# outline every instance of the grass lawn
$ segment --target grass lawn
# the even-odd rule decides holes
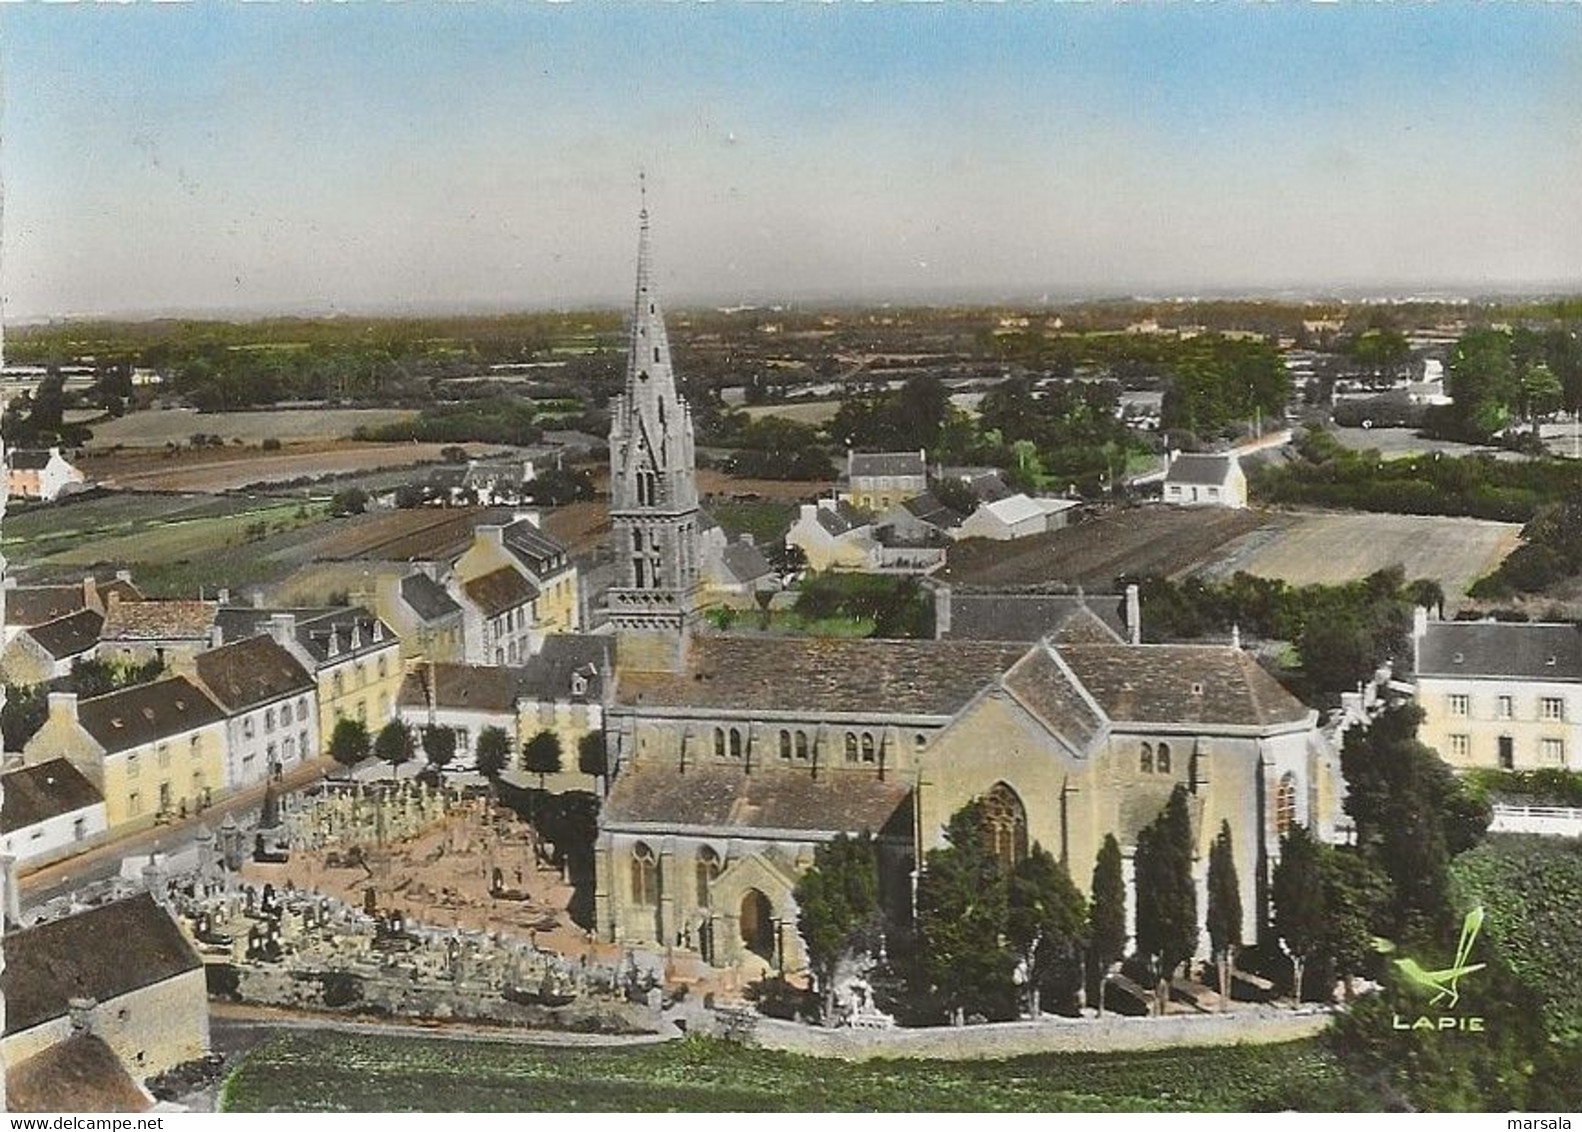
[[[849,1063],[746,1048],[702,1038],[628,1048],[564,1048],[306,1031],[280,1033],[247,1055],[226,1081],[220,1102],[225,1111],[1249,1111],[1342,1107],[1359,1093],[1338,1064],[1315,1042],[1108,1054],[1046,1054],[1000,1061],[877,1061]]]
[[[761,546],[781,542],[797,514],[797,505],[786,501],[765,499],[756,501],[713,502],[707,505],[707,509],[732,538],[742,533],[751,534]]]

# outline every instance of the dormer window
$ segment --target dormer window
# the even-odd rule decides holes
[[[1549,655],[1546,660],[1546,666],[1553,667],[1557,665],[1557,656]]]
[[[1191,694],[1195,696],[1201,696],[1204,692],[1204,687],[1202,683],[1198,682],[1191,683]]]
[[[1457,652],[1453,654],[1453,663],[1458,664],[1463,664],[1465,659],[1463,652]]]

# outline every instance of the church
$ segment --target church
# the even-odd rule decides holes
[[[690,409],[678,390],[652,265],[647,207],[641,212],[636,292],[624,393],[612,404],[610,506],[618,576],[606,599],[617,652],[607,711],[609,779],[596,848],[595,930],[601,939],[689,955],[721,967],[754,962],[791,975],[806,968],[793,891],[819,844],[843,833],[871,832],[879,839],[883,898],[892,913],[909,917],[916,869],[954,811],[982,798],[997,852],[1012,862],[1036,843],[1052,852],[1085,891],[1104,836],[1115,834],[1129,870],[1138,832],[1161,811],[1177,783],[1190,791],[1202,916],[1209,845],[1224,821],[1232,828],[1248,941],[1259,938],[1268,910],[1267,884],[1282,833],[1296,822],[1330,838],[1340,809],[1338,758],[1318,729],[1318,714],[1292,696],[1239,647],[1135,643],[1096,617],[1073,618],[1039,641],[779,638],[709,631],[700,623],[699,511]]]

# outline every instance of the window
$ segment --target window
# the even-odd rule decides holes
[[[848,763],[853,763],[857,762],[858,756],[858,743],[857,736],[852,732],[845,732],[844,741],[845,758]]]
[[[377,663],[377,668],[378,676],[381,680],[385,678],[387,674],[387,659],[381,656]]]
[[[1564,740],[1556,738],[1543,738],[1541,742],[1541,755],[1545,764],[1560,765],[1564,764]]]
[[[1559,697],[1544,697],[1540,699],[1541,711],[1541,719],[1548,721],[1558,721],[1564,719],[1564,700]]]
[[[1143,773],[1152,773],[1154,768],[1154,757],[1152,745],[1146,742],[1141,745],[1139,761],[1139,770]]]
[[[296,710],[296,718],[299,722],[307,719],[308,708],[306,696],[298,699]]]
[[[1276,833],[1282,837],[1289,833],[1296,823],[1297,807],[1297,788],[1295,774],[1288,771],[1280,780],[1276,791],[1274,816]]]
[[[308,731],[304,730],[299,733],[298,746],[301,753],[304,758],[308,757],[310,751],[309,736]]]
[[[807,733],[802,730],[797,730],[795,737],[795,756],[798,761],[807,761],[809,757],[809,741]]]
[[[729,729],[729,754],[732,759],[741,759],[743,754],[742,739],[742,734],[739,729],[734,727]]]
[[[366,667],[364,663],[359,661],[355,667],[357,682],[358,687],[366,686],[367,678]]]
[[[338,698],[344,694],[344,674],[340,672],[336,672],[333,678],[333,695]]]
[[[271,708],[266,709],[264,720],[266,733],[273,732],[276,726],[276,717],[275,710],[272,706]]]
[[[1156,770],[1161,773],[1171,773],[1171,752],[1168,744],[1160,743],[1156,750]]]
[[[982,800],[983,821],[993,853],[1003,866],[1013,866],[1027,855],[1027,822],[1025,808],[1016,792],[1003,781],[995,785]]]
[[[1514,739],[1507,735],[1498,737],[1497,744],[1497,752],[1498,764],[1501,769],[1514,769]]]
[[[1447,697],[1448,712],[1451,716],[1464,718],[1470,715],[1470,700],[1467,694],[1452,694]]]
[[[639,842],[633,847],[631,865],[631,894],[634,905],[646,907],[657,906],[659,898],[659,877],[656,859],[652,849],[645,843]]]
[[[789,761],[792,756],[792,740],[791,733],[787,730],[780,730],[778,735],[779,747],[779,755],[781,759]]]
[[[1454,734],[1449,737],[1450,743],[1450,753],[1453,759],[1460,761],[1466,761],[1470,754],[1470,737],[1465,734]]]
[[[139,756],[135,753],[129,755],[127,761],[127,768],[126,772],[128,777],[137,777],[140,772]]]
[[[713,736],[714,744],[714,754],[717,759],[723,759],[726,755],[726,742],[724,728],[715,727]]]
[[[864,732],[861,737],[861,760],[865,763],[874,763],[876,759],[876,747],[873,734],[869,732]]]
[[[128,811],[130,815],[135,816],[142,814],[142,805],[140,792],[136,791],[131,791],[128,796]]]
[[[1497,705],[1497,718],[1507,720],[1513,718],[1513,697],[1506,695],[1498,696]]]
[[[252,739],[255,734],[254,718],[250,715],[243,718],[243,735],[245,739]]]
[[[156,748],[157,763],[162,768],[167,768],[170,764],[170,754],[168,745],[161,743]],[[252,734],[249,730],[249,738]]]
[[[722,869],[722,864],[718,853],[709,846],[704,846],[699,849],[696,865],[696,895],[697,905],[702,909],[710,906],[710,891],[712,884],[718,877]]]

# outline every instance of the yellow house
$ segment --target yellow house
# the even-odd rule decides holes
[[[463,587],[505,566],[509,566],[523,574],[539,590],[533,609],[532,629],[536,635],[578,632],[582,626],[580,581],[577,569],[566,547],[539,527],[533,513],[523,513],[513,521],[502,525],[486,524],[476,527],[473,545],[454,562],[453,575]]]
[[[28,766],[64,756],[99,790],[105,801],[107,825],[111,831],[189,814],[211,802],[224,788],[225,713],[205,692],[184,677],[177,676],[80,701],[75,694],[56,692],[49,695],[49,711],[45,723],[23,750]]]
[[[873,513],[888,511],[892,507],[923,494],[928,488],[926,454],[923,450],[906,452],[865,453],[848,450],[846,484],[840,498],[855,507]]]
[[[613,640],[607,636],[565,634],[546,638],[540,651],[522,666],[518,680],[517,725],[519,751],[545,730],[558,737],[561,753],[561,771],[545,777],[544,786],[551,791],[596,790],[601,775],[584,772],[580,756],[583,742],[589,734],[603,734],[605,723],[603,697],[608,684]]]

